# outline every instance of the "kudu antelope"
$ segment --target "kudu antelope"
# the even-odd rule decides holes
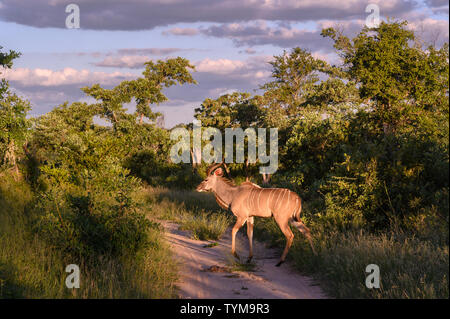
[[[294,236],[289,226],[289,222],[296,227],[300,232],[304,234],[309,241],[313,252],[315,253],[309,229],[303,223],[300,218],[300,214],[302,207],[302,202],[300,197],[295,193],[287,189],[279,188],[262,188],[257,185],[247,181],[238,186],[234,185],[231,181],[223,176],[223,171],[220,167],[223,163],[219,163],[211,166],[208,170],[206,179],[198,185],[196,190],[200,192],[212,191],[218,204],[223,208],[231,210],[233,214],[237,217],[236,223],[232,229],[232,245],[231,252],[238,259],[235,248],[235,236],[239,229],[247,222],[247,233],[249,241],[249,256],[247,262],[250,262],[253,256],[252,245],[252,240],[254,221],[254,216],[261,217],[269,217],[273,216],[286,238],[286,245],[279,261],[276,266],[280,266],[284,262],[289,249],[292,244]]]

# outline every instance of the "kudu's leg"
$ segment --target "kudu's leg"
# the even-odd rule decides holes
[[[288,252],[292,244],[294,236],[289,226],[288,220],[284,221],[285,220],[282,221],[276,220],[281,230],[282,231],[286,238],[286,245],[279,262],[276,265],[278,268],[285,260]]]
[[[236,234],[241,227],[242,227],[246,220],[245,218],[239,218],[238,216],[238,218],[235,225],[233,226],[232,231],[232,243],[231,252],[235,258],[239,259],[239,257],[236,252],[235,247],[235,240]]]
[[[292,221],[292,224],[307,238],[309,242],[314,255],[318,255],[317,254],[314,248],[310,231],[304,224],[300,219],[298,222],[294,221]]]
[[[249,217],[247,220],[247,234],[249,242],[249,255],[247,261],[248,264],[251,260],[253,256],[252,239],[253,235],[254,217]]]

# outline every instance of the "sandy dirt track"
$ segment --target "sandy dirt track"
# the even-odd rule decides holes
[[[312,279],[301,275],[293,270],[287,261],[279,267],[275,267],[279,257],[279,253],[254,240],[254,256],[253,261],[256,265],[253,271],[239,271],[233,270],[234,257],[231,256],[231,228],[226,232],[214,247],[204,247],[212,242],[195,240],[190,238],[189,232],[179,230],[177,223],[163,222],[166,232],[166,238],[170,244],[179,264],[179,272],[180,278],[178,284],[181,298],[212,298],[216,299],[235,298],[265,299],[270,298],[301,299],[311,299],[326,298],[319,286],[315,285]],[[242,261],[246,260],[248,249],[248,241],[241,229],[236,238],[236,247]]]

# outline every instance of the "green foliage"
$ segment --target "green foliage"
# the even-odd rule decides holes
[[[126,114],[123,104],[129,102],[134,97],[138,104],[143,102],[156,103],[166,100],[160,89],[176,84],[192,83],[193,80],[186,68],[192,67],[187,60],[179,58],[167,61],[149,62],[144,73],[145,78],[123,82],[112,90],[106,90],[97,85],[83,90],[101,102],[93,105],[82,103],[63,104],[37,119],[33,134],[28,145],[29,160],[33,159],[39,167],[38,175],[31,178],[38,181],[36,185],[40,200],[36,210],[45,212],[35,220],[35,230],[54,247],[66,254],[88,260],[96,256],[133,256],[149,246],[147,235],[152,225],[139,210],[132,196],[137,190],[140,184],[138,179],[130,175],[130,170],[123,167],[130,167],[135,175],[150,179],[155,176],[162,165],[166,165],[170,168],[164,155],[169,147],[168,133],[150,124],[136,122],[136,115]],[[110,120],[112,125],[104,127],[95,124],[94,116],[99,116]],[[149,156],[154,156],[153,166],[147,167]],[[145,115],[150,118],[149,110]]]
[[[273,106],[282,106],[287,110],[288,114],[292,115],[300,111],[304,106],[311,91],[319,80],[319,76],[320,72],[325,72],[328,66],[327,63],[319,59],[314,58],[311,53],[306,50],[296,47],[289,53],[285,51],[279,56],[274,56],[274,60],[269,63],[273,66],[272,73],[273,81],[265,84],[259,88],[265,91],[264,96],[268,105]]]
[[[92,120],[93,114],[86,104],[74,104],[70,106],[66,104],[39,119],[36,128],[30,148],[41,158],[46,159],[45,164],[40,167],[40,184],[45,185],[40,192],[39,209],[46,212],[37,223],[36,229],[54,245],[67,253],[87,258],[94,254],[124,254],[134,252],[144,245],[148,226],[143,217],[133,211],[135,205],[132,201],[130,195],[138,187],[138,180],[128,176],[129,172],[123,169],[114,155],[114,140],[101,134],[102,130],[94,126]],[[74,116],[66,116],[69,112]]]
[[[167,100],[167,97],[162,93],[162,89],[178,84],[182,85],[186,83],[196,83],[188,69],[195,69],[187,59],[178,57],[173,59],[169,59],[165,61],[158,60],[157,62],[150,61],[145,63],[145,69],[142,73],[144,77],[122,82],[117,86],[112,89],[104,89],[98,83],[90,87],[85,87],[82,89],[85,93],[99,101],[96,105],[99,109],[102,117],[111,121],[115,127],[122,120],[132,120],[136,121],[136,116],[140,116],[140,125],[144,116],[153,121],[158,114],[151,112],[150,104],[158,104]],[[131,102],[134,98],[136,105],[136,113],[130,117],[125,111],[123,104]]]
[[[3,78],[0,84],[0,165],[11,165],[15,167],[17,172],[17,160],[20,147],[24,142],[27,135],[27,131],[30,126],[30,122],[27,118],[27,113],[31,108],[29,102],[22,99],[14,93],[10,92],[8,82]],[[11,68],[14,59],[21,55],[13,50],[8,53],[0,52],[0,67]]]
[[[176,270],[173,266],[170,250],[162,240],[162,234],[160,228],[154,223],[148,233],[148,240],[147,249],[139,254],[139,258],[128,258],[104,255],[100,256],[96,255],[90,260],[85,260],[65,254],[52,243],[44,239],[41,233],[34,232],[31,227],[35,219],[41,217],[45,212],[36,208],[36,196],[25,180],[16,181],[8,174],[2,174],[0,180],[0,299],[7,298],[162,298],[174,298],[176,291],[174,284],[176,277]],[[67,265],[75,262],[79,264],[82,275],[80,288],[75,290],[67,289],[64,280],[67,276],[65,269]],[[54,206],[49,205],[46,209],[54,210]]]
[[[221,96],[217,99],[207,99],[202,103],[201,107],[195,109],[195,118],[200,121],[204,129],[211,127],[218,129],[222,135],[222,156],[226,157],[225,137],[226,129],[240,129],[245,130],[249,128],[254,128],[260,126],[263,122],[264,115],[267,111],[260,105],[262,97],[258,96],[252,97],[247,93],[234,92],[234,93]],[[237,143],[237,141],[233,141],[234,144],[233,149],[241,149],[244,153],[244,164],[232,164],[230,165],[244,172],[247,177],[251,169],[248,160],[248,152],[245,151],[249,142],[249,136],[245,136],[243,143]],[[211,142],[202,140],[202,145]],[[254,143],[258,143],[255,139]]]
[[[348,120],[342,116],[330,117],[323,119],[321,115],[314,112],[304,113],[304,117],[296,122],[293,127],[283,151],[286,155],[282,159],[282,163],[283,167],[294,167],[303,177],[301,183],[297,186],[308,185],[312,185],[314,182],[323,178],[325,172],[329,171],[334,163],[343,158],[344,143],[346,142],[348,137],[347,132]]]
[[[380,124],[386,133],[390,133],[399,127],[409,124],[408,120],[411,114],[423,109],[432,110],[440,109],[444,106],[448,107],[448,43],[438,50],[431,46],[424,51],[416,42],[413,46],[416,37],[413,32],[406,29],[407,21],[402,22],[383,22],[376,28],[365,27],[355,38],[351,40],[332,28],[322,30],[322,35],[333,39],[335,48],[344,61],[340,73],[346,78],[355,81],[358,85],[361,99],[371,102],[373,108]]]
[[[387,21],[374,28],[364,28],[352,40],[333,28],[322,30],[322,36],[331,38],[342,63],[331,66],[300,47],[274,57],[272,63],[272,81],[260,86],[263,94],[234,93],[206,100],[195,111],[195,116],[204,126],[218,127],[223,135],[226,128],[277,127],[279,136],[279,169],[270,181],[274,186],[291,188],[302,196],[305,206],[303,218],[311,228],[320,251],[319,256],[310,256],[302,239],[296,239],[292,256],[301,270],[319,271],[331,284],[330,291],[337,297],[412,298],[448,297],[449,152],[448,45],[423,47],[404,23]],[[163,61],[147,62],[141,76],[105,90],[99,83],[82,89],[97,103],[64,103],[48,113],[30,121],[26,117],[31,105],[11,92],[4,78],[0,87],[0,153],[3,162],[15,166],[18,178],[20,165],[37,201],[33,209],[17,208],[31,216],[26,222],[1,210],[0,221],[6,225],[22,223],[21,247],[38,237],[37,250],[50,247],[59,253],[48,263],[75,256],[83,262],[87,273],[95,270],[91,261],[101,257],[105,260],[132,260],[143,258],[149,250],[160,251],[159,227],[145,218],[135,194],[139,193],[141,180],[152,186],[163,186],[179,189],[174,191],[161,191],[148,203],[152,217],[177,220],[197,238],[217,238],[226,228],[229,219],[213,212],[218,208],[212,197],[179,190],[196,186],[204,176],[206,165],[174,164],[168,158],[172,144],[168,131],[157,127],[153,123],[158,115],[149,106],[168,100],[162,90],[177,84],[196,83],[189,71],[194,69],[187,59],[177,58]],[[363,266],[374,261],[387,270],[381,290],[370,292],[362,286]],[[21,295],[14,288],[10,264],[18,265],[0,254],[0,286],[7,276],[9,294]],[[250,167],[247,163],[228,165],[237,181],[257,173],[257,165]],[[268,235],[278,244],[285,240],[273,221],[266,221],[259,235]],[[0,65],[10,68],[18,52],[0,53]],[[0,204],[16,212],[13,202],[0,197]],[[127,113],[125,103],[136,103],[136,113]],[[130,263],[111,268],[131,271]],[[96,123],[98,118],[107,120],[105,127]],[[5,187],[0,194],[10,196]]]
[[[0,99],[0,157],[1,155],[3,164],[11,163],[15,165],[16,154],[21,150],[17,147],[23,144],[26,138],[30,122],[26,117],[28,112],[31,108],[28,101],[23,100],[15,94],[8,92]]]
[[[304,102],[308,107],[297,113],[297,118],[283,121],[291,124],[283,133],[286,142],[281,143],[279,170],[271,182],[294,189],[301,194],[309,204],[311,216],[328,227],[337,229],[360,228],[375,230],[388,229],[394,225],[414,230],[411,220],[427,221],[433,230],[440,219],[443,225],[438,232],[441,236],[438,241],[448,243],[448,232],[441,228],[448,227],[448,135],[448,44],[439,49],[431,47],[425,49],[413,44],[414,34],[406,29],[406,23],[382,23],[375,29],[364,28],[352,41],[334,29],[323,29],[323,35],[332,38],[336,49],[342,60],[342,66],[324,66],[319,70],[330,78],[313,85],[303,94]],[[302,69],[314,70],[316,65],[310,59],[311,67]],[[273,78],[279,78],[275,69]]]
[[[202,177],[198,173],[190,164],[178,163],[180,164],[169,163],[167,160],[167,153],[157,153],[150,149],[146,150],[138,151],[127,159],[124,165],[128,168],[133,175],[138,177],[144,181],[149,185],[154,186],[162,186],[183,189],[191,189],[197,186],[202,181]]]
[[[306,103],[310,109],[319,110],[329,114],[336,113],[340,114],[359,109],[361,106],[361,101],[357,87],[353,81],[346,81],[343,79],[331,76],[327,79],[315,85],[309,94],[308,99]]]
[[[195,108],[195,118],[201,121],[203,127],[214,127],[219,129],[223,133],[225,132],[225,128],[242,127],[243,129],[254,126],[258,123],[261,112],[258,107],[248,93],[242,93],[234,92],[234,93],[224,95],[215,100],[211,99],[206,99],[199,108]]]
[[[147,233],[151,225],[137,209],[137,203],[132,199],[132,194],[138,187],[138,179],[128,176],[129,172],[125,170],[119,165],[106,162],[98,171],[83,171],[83,185],[69,184],[70,176],[67,171],[60,168],[44,166],[42,170],[49,186],[45,191],[40,192],[37,210],[46,212],[37,219],[35,229],[53,246],[71,255],[87,258],[97,255],[132,255],[138,252],[147,245]]]
[[[19,57],[20,57],[21,53],[11,50],[7,53],[3,52],[0,51],[0,66],[4,68],[11,68],[13,64],[13,60]],[[2,77],[0,84],[0,100],[4,99],[3,98],[4,93],[8,91],[8,82],[3,78]],[[0,50],[3,49],[2,45],[1,47],[0,45]]]
[[[330,219],[327,223],[341,229],[347,225],[351,228],[356,226],[371,229],[384,229],[392,223],[401,223],[426,211],[438,213],[432,220],[440,219],[448,225],[448,199],[445,194],[448,194],[448,142],[440,138],[448,134],[441,128],[428,126],[429,122],[419,118],[415,122],[415,130],[406,130],[390,136],[380,135],[375,124],[371,124],[370,119],[371,114],[363,111],[342,116],[334,116],[323,119],[318,115],[307,113],[293,128],[289,139],[285,146],[285,155],[282,159],[282,171],[273,178],[275,183],[287,183],[311,202],[312,214],[324,221],[325,216]],[[288,171],[284,168],[296,167]]]
[[[169,146],[167,132],[147,123],[137,123],[136,118],[137,114],[128,114],[122,105],[135,98],[138,104],[142,102],[158,103],[166,99],[160,90],[176,83],[182,84],[194,82],[186,68],[192,67],[187,60],[179,58],[168,61],[149,62],[142,78],[132,81],[125,81],[112,90],[106,90],[97,85],[83,90],[101,102],[93,105],[85,103],[65,103],[35,120],[35,126],[26,147],[28,166],[27,178],[32,181],[39,199],[35,207],[36,213],[33,221],[34,231],[52,247],[66,256],[76,257],[80,262],[89,265],[98,258],[134,258],[142,255],[152,242],[148,236],[155,225],[146,219],[133,195],[138,191],[141,183],[137,177],[132,176],[126,166],[131,166],[135,171],[147,165],[134,160],[144,152],[151,154],[159,154],[157,165],[168,161],[162,154],[166,154]],[[106,118],[111,122],[111,126],[101,126],[95,123],[95,117]],[[144,114],[151,119],[150,110]]]

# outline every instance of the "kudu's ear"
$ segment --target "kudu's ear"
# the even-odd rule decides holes
[[[215,170],[214,173],[215,175],[219,176],[223,176],[223,170],[220,168],[219,168]]]
[[[214,171],[222,165],[222,163],[217,163],[212,165],[208,168],[207,172],[207,176],[211,175]]]

